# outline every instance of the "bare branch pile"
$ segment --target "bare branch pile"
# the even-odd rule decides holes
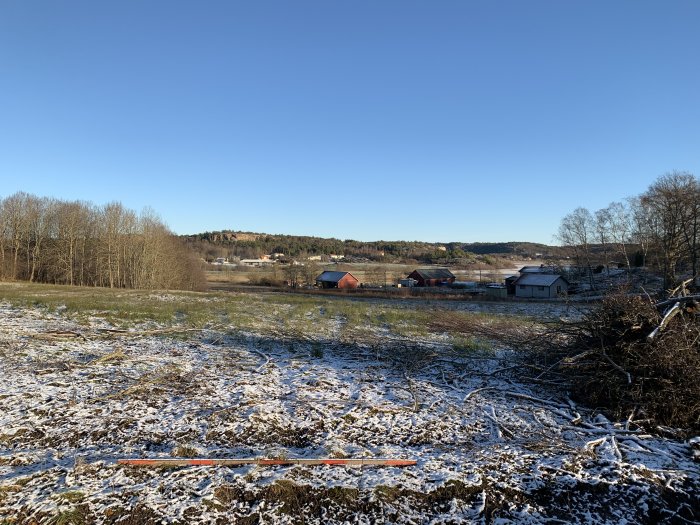
[[[567,389],[577,401],[606,411],[614,417],[634,425],[658,430],[658,426],[670,426],[697,432],[700,428],[700,321],[698,314],[700,297],[687,295],[682,286],[677,295],[657,304],[647,297],[635,296],[620,292],[609,296],[586,313],[580,321],[555,323],[547,325],[526,325],[517,330],[447,315],[436,319],[433,327],[492,340],[522,353],[522,374],[534,381]]]

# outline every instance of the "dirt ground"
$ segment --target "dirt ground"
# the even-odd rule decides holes
[[[121,333],[97,311],[87,323],[38,307],[17,307],[4,302],[0,306],[0,522],[7,523],[465,523],[696,523],[700,517],[700,469],[687,442],[649,434],[607,418],[525,378],[515,349],[473,349],[458,355],[440,334],[403,338],[387,333],[370,344],[341,337],[347,318],[327,319],[327,329],[300,334],[273,330],[282,305],[259,315],[261,330],[238,330],[224,326],[178,333],[150,321]],[[158,470],[117,465],[116,459],[148,457],[272,458],[375,457],[417,460],[417,467],[360,468],[291,466],[193,467]],[[325,316],[322,307],[312,315]]]

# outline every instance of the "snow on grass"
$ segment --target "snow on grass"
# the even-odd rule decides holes
[[[688,444],[629,430],[573,403],[519,381],[517,375],[502,372],[515,356],[507,352],[465,352],[457,359],[442,337],[403,338],[382,325],[375,328],[375,338],[362,343],[339,313],[318,308],[302,328],[281,318],[290,307],[281,303],[261,315],[267,330],[217,328],[184,335],[99,332],[107,325],[99,315],[87,318],[87,326],[41,308],[18,307],[0,303],[0,521],[27,523],[214,523],[486,523],[683,523],[699,519],[700,471]],[[270,467],[145,469],[116,465],[116,458],[168,458],[176,456],[225,458],[256,457],[382,457],[419,460],[416,468]],[[65,337],[43,337],[56,329],[67,332]],[[361,321],[364,312],[348,313]]]

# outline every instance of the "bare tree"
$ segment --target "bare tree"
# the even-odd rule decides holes
[[[594,220],[592,215],[588,209],[579,207],[562,219],[557,236],[562,245],[570,247],[573,251],[577,265],[581,268],[585,268],[588,274],[591,288],[594,288],[591,264],[591,255],[590,244],[594,234]]]
[[[658,262],[663,274],[665,288],[670,286],[676,281],[676,274],[683,254],[685,221],[687,220],[686,197],[695,191],[697,183],[693,176],[684,172],[673,172],[660,177],[640,198],[640,203],[647,216],[644,224],[653,242]]]
[[[141,217],[116,202],[98,209],[84,202],[65,202],[18,193],[0,201],[0,278],[9,275],[14,279],[71,284],[118,287],[169,288],[202,289],[204,281],[202,270],[189,250],[167,228],[154,213],[146,210]]]
[[[18,192],[5,199],[5,207],[7,231],[12,253],[12,279],[20,279],[20,254],[24,246],[28,233],[27,222],[27,218],[24,212],[29,195],[23,192]]]
[[[283,270],[284,275],[287,282],[289,286],[293,288],[297,288],[301,283],[303,279],[303,266],[295,261],[291,261]]]
[[[88,243],[91,236],[91,226],[94,221],[94,211],[86,203],[75,202],[59,202],[56,206],[56,239],[54,247],[55,273],[54,280],[63,284],[76,285],[85,285]]]
[[[5,202],[5,198],[0,201],[0,280],[5,277],[6,270],[5,266],[6,262],[5,257],[5,248],[8,236],[8,222]]]
[[[597,242],[600,243],[603,253],[606,270],[609,276],[609,263],[610,263],[608,254],[610,237],[610,225],[611,219],[607,207],[596,211],[594,215],[594,222],[593,224]]]
[[[627,247],[628,243],[635,243],[641,250],[643,265],[649,265],[659,270],[664,277],[664,286],[668,288],[675,284],[679,273],[689,274],[695,279],[700,271],[700,181],[690,172],[673,171],[660,177],[640,196],[626,199],[627,205],[615,201],[606,208],[596,212],[594,219],[585,208],[578,208],[562,219],[557,238],[562,244],[571,247],[579,264],[584,261],[590,269],[590,258],[589,241],[593,238],[602,245],[607,263],[607,249],[610,242],[615,243],[629,268],[630,262]]]
[[[698,251],[700,247],[700,183],[695,177],[690,174],[684,173],[681,177],[685,180],[680,189],[681,192],[678,197],[682,203],[682,208],[684,212],[684,218],[681,223],[681,231],[687,259],[690,265],[692,277],[695,278],[698,276]]]
[[[123,287],[128,284],[124,281],[127,244],[126,240],[128,235],[132,233],[135,217],[132,212],[125,210],[121,203],[114,202],[104,206],[100,211],[100,221],[102,226],[99,236],[102,254],[101,261],[105,279],[104,283],[111,288],[118,287]]]
[[[31,196],[28,200],[29,230],[30,242],[28,248],[28,257],[31,261],[29,272],[29,282],[36,280],[38,271],[45,272],[48,267],[44,260],[45,256],[45,252],[44,248],[47,242],[55,237],[55,216],[56,204],[55,200],[47,198],[39,198]]]
[[[641,252],[642,257],[641,266],[646,266],[648,262],[649,252],[652,242],[651,230],[649,216],[646,205],[645,205],[640,196],[627,198],[630,213],[631,225],[632,226],[630,238],[638,246]]]
[[[307,261],[302,267],[301,272],[304,284],[310,286],[314,285],[316,277],[322,272],[320,265]]]
[[[613,202],[606,208],[609,221],[609,232],[610,238],[617,248],[618,253],[623,257],[627,268],[631,268],[629,257],[627,251],[627,245],[630,241],[630,237],[632,233],[632,221],[629,209],[621,202]]]

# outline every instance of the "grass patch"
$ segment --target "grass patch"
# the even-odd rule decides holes
[[[123,350],[118,349],[95,360],[90,364],[108,364],[120,362],[126,359],[127,357]]]
[[[8,485],[0,486],[0,503],[4,502],[10,498],[11,494],[21,491],[22,487],[23,486],[15,484],[13,485]]]
[[[51,498],[58,501],[62,503],[68,503],[73,504],[82,502],[86,497],[85,493],[78,491],[70,491],[62,493],[51,496]]]
[[[475,337],[465,336],[458,334],[452,337],[453,343],[453,350],[459,354],[466,353],[470,353],[479,351],[490,350],[492,347],[490,343],[479,339]]]
[[[481,336],[478,344],[471,340],[473,328],[480,327],[501,332],[522,329],[522,318],[447,311],[436,312],[433,306],[418,303],[404,304],[354,298],[350,296],[323,296],[275,293],[268,294],[217,292],[148,291],[61,286],[29,283],[0,283],[0,300],[17,307],[37,307],[87,325],[92,318],[102,319],[121,329],[147,330],[151,328],[214,328],[224,331],[244,331],[283,338],[312,340],[331,339],[343,342],[363,341],[372,344],[381,344],[387,333],[400,338],[431,338],[435,332],[453,337],[456,348],[469,350],[481,345]],[[125,358],[124,354],[116,351],[95,363],[115,363]],[[313,357],[323,357],[316,349]]]
[[[393,486],[380,485],[374,489],[375,495],[379,500],[384,502],[393,503],[401,497],[402,493],[401,488]]]
[[[533,319],[523,316],[502,315],[448,311],[440,311],[433,314],[428,322],[431,331],[450,335],[456,347],[462,346],[467,350],[472,349],[488,349],[491,342],[502,342],[515,343],[538,335],[542,330],[542,324]],[[513,347],[518,345],[511,344]]]
[[[198,449],[194,447],[186,445],[180,445],[175,447],[171,453],[172,457],[192,458],[196,458],[200,455]]]
[[[356,505],[359,498],[359,490],[355,488],[339,487],[331,487],[316,491],[307,485],[300,485],[288,480],[279,480],[262,490],[265,501],[281,504],[281,512],[289,516],[314,515],[318,514],[321,506],[326,507],[330,504],[342,508],[350,508]]]

